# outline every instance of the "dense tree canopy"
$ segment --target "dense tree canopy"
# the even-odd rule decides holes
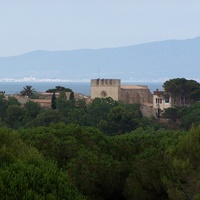
[[[165,91],[173,97],[177,106],[187,106],[192,104],[192,103],[200,100],[200,85],[197,81],[193,80],[188,80],[184,78],[177,78],[175,79],[171,79],[167,81],[163,84]]]
[[[89,127],[83,127],[75,125],[53,124],[49,127],[39,127],[34,129],[22,130],[19,132],[23,141],[29,145],[37,148],[46,157],[55,160],[59,166],[66,170],[71,180],[88,199],[94,200],[103,199],[130,200],[147,199],[151,200],[158,199],[170,199],[174,200],[179,199],[198,199],[199,195],[199,188],[198,184],[200,179],[199,164],[198,159],[199,153],[199,142],[200,128],[198,127],[186,132],[184,131],[156,130],[150,127],[137,129],[128,134],[119,135],[110,137],[102,133],[97,129]]]
[[[72,91],[70,88],[66,88],[62,86],[56,86],[56,87],[52,89],[49,89],[45,92],[51,93],[64,91],[65,92],[72,92]]]
[[[41,153],[39,153],[37,149],[26,145],[20,138],[18,133],[5,129],[0,129],[0,194],[2,200],[30,199],[54,199],[58,200],[65,199],[74,199],[81,200],[85,199],[78,191],[69,178],[67,174],[58,168],[54,162],[45,160]]]

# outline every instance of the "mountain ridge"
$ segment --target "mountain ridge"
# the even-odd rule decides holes
[[[78,80],[96,78],[119,78],[125,80],[147,80],[182,77],[197,79],[200,72],[199,63],[200,65],[200,36],[193,39],[179,40],[166,40],[121,47],[94,49],[85,49],[71,50],[51,51],[39,50],[26,53],[21,55],[6,57],[0,57],[0,68],[1,70],[0,79],[5,78],[15,78],[34,77],[39,79],[43,79],[45,78],[50,79],[54,78],[72,80]]]

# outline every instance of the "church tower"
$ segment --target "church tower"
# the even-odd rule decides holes
[[[120,100],[121,92],[121,80],[119,79],[92,79],[91,82],[91,98],[93,99],[97,97],[99,98],[103,98],[110,97],[115,100],[118,101]]]

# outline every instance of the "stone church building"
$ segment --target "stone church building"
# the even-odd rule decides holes
[[[121,85],[121,80],[119,79],[92,79],[91,82],[91,99],[93,99],[97,97],[100,98],[112,97],[115,100],[120,101],[124,103],[131,104],[137,103],[144,104],[152,104],[153,102],[153,98],[152,94],[146,85]]]

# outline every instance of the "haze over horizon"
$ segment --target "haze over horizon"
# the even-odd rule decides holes
[[[199,24],[200,12],[200,2],[197,0],[190,1],[184,0],[177,0],[176,2],[172,0],[150,0],[152,1],[138,0],[134,1],[130,0],[123,1],[117,0],[94,0],[87,0],[83,1],[79,0],[72,1],[66,0],[45,0],[41,1],[37,0],[28,2],[24,0],[12,1],[1,0],[0,7],[0,46],[0,57],[19,55],[38,50],[54,51],[61,50],[98,49],[120,47],[146,43],[150,42],[174,39],[180,40],[194,38],[200,36],[200,28]]]

